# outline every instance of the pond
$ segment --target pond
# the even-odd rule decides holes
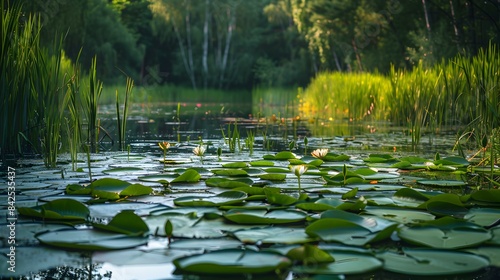
[[[411,145],[411,137],[403,129],[380,123],[328,126],[337,136],[323,137],[311,136],[309,122],[288,117],[263,120],[250,112],[230,108],[223,104],[181,104],[182,112],[178,113],[176,104],[162,104],[156,107],[134,106],[127,125],[128,151],[117,151],[113,114],[103,114],[101,125],[109,135],[101,133],[100,152],[90,155],[80,154],[74,171],[68,154],[60,155],[58,169],[46,169],[41,159],[23,158],[1,173],[0,183],[11,188],[0,194],[3,220],[0,225],[0,270],[3,278],[42,279],[383,279],[419,278],[454,279],[494,279],[500,272],[500,191],[488,186],[488,178],[499,178],[499,167],[481,168],[460,157],[452,150],[455,139],[453,129],[439,136],[426,136],[416,148]],[[158,144],[169,141],[169,147],[163,151]],[[199,149],[200,143],[206,149],[202,155]]]

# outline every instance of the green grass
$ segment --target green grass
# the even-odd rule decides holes
[[[131,103],[147,104],[160,103],[166,103],[177,104],[178,102],[187,103],[218,103],[222,104],[233,103],[250,103],[252,98],[250,91],[238,90],[219,90],[215,89],[201,90],[195,90],[190,88],[171,85],[154,85],[152,86],[138,86],[134,87],[134,94],[130,99]],[[120,92],[125,92],[127,88],[123,85],[104,85],[102,95],[99,103],[103,105],[108,104],[115,104],[116,100],[116,89]],[[119,101],[120,103],[124,102],[123,96]]]

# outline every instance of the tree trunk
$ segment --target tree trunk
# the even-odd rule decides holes
[[[208,47],[209,31],[210,9],[210,0],[206,0],[205,3],[205,18],[203,30],[203,54],[202,58],[203,78],[203,86],[206,90],[208,83]]]
[[[190,14],[191,13],[187,12],[185,18],[186,29],[187,45],[188,59],[189,67],[191,74],[191,78],[194,90],[195,89],[197,88],[196,83],[194,66],[193,57],[193,50],[191,40],[191,33],[190,18]]]
[[[190,69],[188,61],[186,55],[186,51],[183,42],[182,38],[180,35],[178,27],[173,18],[171,21],[174,28],[174,31],[176,35],[180,50],[182,59],[184,66],[192,84],[193,88],[197,89],[196,88],[196,83],[193,71]]]
[[[224,81],[225,72],[227,69],[227,65],[230,48],[232,36],[233,32],[235,28],[236,18],[236,6],[234,6],[234,10],[232,11],[231,7],[227,7],[227,14],[229,18],[229,20],[227,30],[226,40],[224,49],[224,53],[222,59],[220,72],[219,87],[220,88],[222,88]]]
[[[457,50],[460,54],[461,50],[461,42],[459,30],[454,7],[453,0],[449,0],[450,10],[450,14],[451,14],[454,31],[457,48]]]

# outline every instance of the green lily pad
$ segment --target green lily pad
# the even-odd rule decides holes
[[[249,162],[250,165],[256,167],[270,167],[274,166],[274,162],[266,160],[255,160],[257,161],[253,161]]]
[[[246,176],[250,175],[247,172],[247,171],[239,169],[219,169],[217,170],[212,170],[213,173],[220,176],[228,176],[233,177]]]
[[[492,189],[490,190],[479,190],[471,194],[471,198],[477,201],[493,203],[498,204],[500,204],[500,189]]]
[[[270,227],[245,229],[234,232],[232,234],[242,242],[254,244],[258,243],[269,244],[301,244],[318,240],[310,236],[305,233],[305,229],[301,228],[285,227],[275,226]]]
[[[301,211],[293,210],[276,210],[268,212],[264,210],[257,210],[235,209],[231,209],[224,214],[225,218],[233,222],[241,224],[276,224],[293,223],[302,221],[306,219],[307,214]]]
[[[418,184],[430,186],[445,187],[461,187],[467,185],[467,183],[462,181],[452,180],[421,180],[417,181]]]
[[[78,201],[71,199],[62,198],[60,199],[54,200],[42,205],[31,208],[24,207],[20,207],[16,210],[22,215],[34,217],[39,218],[55,220],[71,220],[83,222],[88,218],[90,212],[86,205]]]
[[[206,196],[202,197],[200,196],[187,196],[181,197],[174,199],[174,204],[180,206],[185,206],[202,207],[211,206],[232,205],[241,203],[247,198],[247,194],[243,192],[239,191],[228,191],[212,196]]]
[[[336,261],[328,264],[319,264],[312,266],[294,266],[293,271],[297,273],[320,274],[332,275],[357,274],[365,273],[376,270],[383,267],[383,262],[371,254],[356,251],[353,247],[353,249],[342,249],[326,250]]]
[[[457,249],[475,246],[490,240],[492,237],[491,233],[487,230],[474,224],[465,222],[451,218],[442,218],[438,220],[428,222],[420,226],[409,227],[407,226],[399,229],[398,236],[405,241],[412,243],[440,249]]]
[[[230,189],[242,187],[250,187],[250,185],[254,182],[250,179],[248,178],[240,178],[234,179],[215,177],[211,177],[204,181],[207,186],[214,187],[226,188]]]
[[[35,235],[35,236],[41,243],[66,249],[87,250],[110,250],[130,248],[136,247],[147,243],[147,238],[143,237],[133,237],[122,234],[88,229],[80,229],[78,230],[65,230],[45,232]]]
[[[189,169],[171,181],[171,183],[191,183],[198,182],[201,178],[201,176],[196,170],[192,169]]]
[[[149,228],[147,224],[138,216],[131,210],[126,210],[114,216],[110,222],[107,224],[92,223],[93,227],[96,228],[113,232],[120,233],[132,236],[139,236],[144,235],[149,232]]]
[[[416,210],[398,208],[386,207],[375,207],[367,206],[363,212],[367,214],[374,215],[403,224],[419,223],[423,221],[427,221],[434,220],[435,216],[427,212]]]
[[[468,253],[453,251],[424,249],[404,249],[402,254],[386,251],[376,255],[384,261],[384,269],[390,271],[403,274],[412,275],[432,276],[457,274],[473,272],[484,268],[488,266],[489,262],[486,258]]]
[[[232,163],[228,163],[222,164],[222,167],[227,168],[244,168],[248,166],[249,165],[245,162],[230,162]]]
[[[500,209],[488,208],[471,208],[468,213],[464,215],[464,219],[465,219],[470,222],[472,222],[481,226],[488,226],[500,219]]]
[[[202,254],[179,258],[173,261],[176,268],[185,272],[205,274],[252,274],[271,273],[279,270],[283,270],[291,265],[291,261],[282,255],[269,252],[258,252],[250,250],[227,249]]]
[[[286,174],[278,173],[266,173],[266,174],[259,175],[260,179],[264,180],[277,181],[282,181],[286,179]]]

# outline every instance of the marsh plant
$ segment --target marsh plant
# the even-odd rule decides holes
[[[88,142],[90,146],[91,152],[95,153],[97,150],[99,131],[98,109],[99,99],[101,95],[102,91],[102,82],[97,79],[97,59],[98,58],[94,57],[91,64],[88,77],[88,86],[87,90],[82,91],[83,96],[83,111],[85,115],[87,122],[87,132]]]
[[[159,143],[158,143],[160,148],[163,152],[163,161],[165,167],[166,161],[166,156],[167,152],[171,145],[169,142],[164,141]]]
[[[250,130],[247,130],[247,137],[245,140],[245,144],[247,147],[249,151],[249,155],[252,156],[253,154],[255,139],[255,133],[252,129],[248,129]]]
[[[203,166],[203,157],[205,153],[206,149],[207,148],[201,144],[199,145],[193,149],[193,154],[199,157],[201,163]]]
[[[292,165],[291,164],[290,169],[295,175],[298,179],[298,183],[299,193],[301,193],[301,176],[306,172],[308,168],[307,165],[303,165],[304,164],[300,165]]]
[[[129,106],[129,102],[134,84],[133,80],[129,77],[127,77],[126,82],[124,101],[123,111],[123,115],[120,114],[119,95],[118,90],[116,90],[116,112],[117,116],[118,138],[118,142],[119,148],[123,151],[125,147],[126,127],[126,123],[128,114]]]

